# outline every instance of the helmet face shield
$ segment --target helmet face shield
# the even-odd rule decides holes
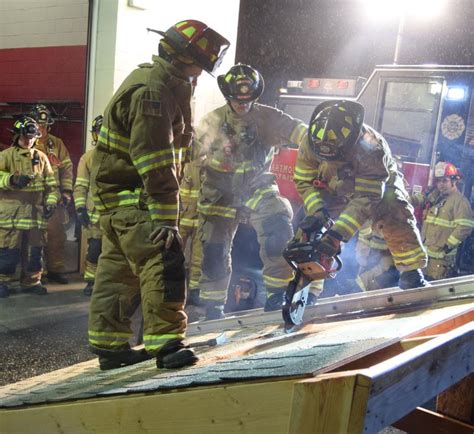
[[[264,81],[262,75],[255,69],[248,65],[241,64],[237,64],[230,69],[226,74],[221,75],[217,78],[219,87],[226,100],[235,101],[243,104],[252,102],[258,99],[264,91]]]
[[[364,114],[364,110],[361,104],[350,101],[336,100],[325,102],[316,107],[311,118],[309,129],[309,140],[313,150],[318,157],[325,160],[331,160],[339,158],[342,154],[344,150],[353,145],[357,140],[362,129]]]

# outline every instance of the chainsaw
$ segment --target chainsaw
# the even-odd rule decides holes
[[[301,324],[308,297],[311,282],[315,280],[321,280],[334,278],[342,266],[342,262],[338,255],[330,256],[324,254],[318,251],[318,247],[324,234],[329,230],[334,223],[333,220],[328,217],[324,223],[319,219],[306,219],[306,223],[299,226],[302,233],[302,240],[297,240],[290,242],[284,251],[283,256],[295,272],[295,276],[289,283],[284,298],[284,302],[282,308],[282,313],[286,328]]]

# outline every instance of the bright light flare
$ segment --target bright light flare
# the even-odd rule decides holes
[[[389,19],[393,17],[399,17],[403,15],[407,17],[411,16],[424,19],[428,19],[440,14],[447,0],[362,0],[365,4],[368,14],[374,19]]]

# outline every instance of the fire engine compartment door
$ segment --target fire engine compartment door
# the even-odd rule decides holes
[[[375,127],[387,140],[394,155],[399,156],[405,161],[430,164],[436,148],[435,144],[437,127],[443,84],[443,78],[427,78],[423,79],[408,77],[387,78],[383,77],[380,82]]]

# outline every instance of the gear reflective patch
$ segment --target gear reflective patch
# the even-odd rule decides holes
[[[157,100],[142,100],[142,113],[143,115],[156,116],[161,116],[161,102]]]

